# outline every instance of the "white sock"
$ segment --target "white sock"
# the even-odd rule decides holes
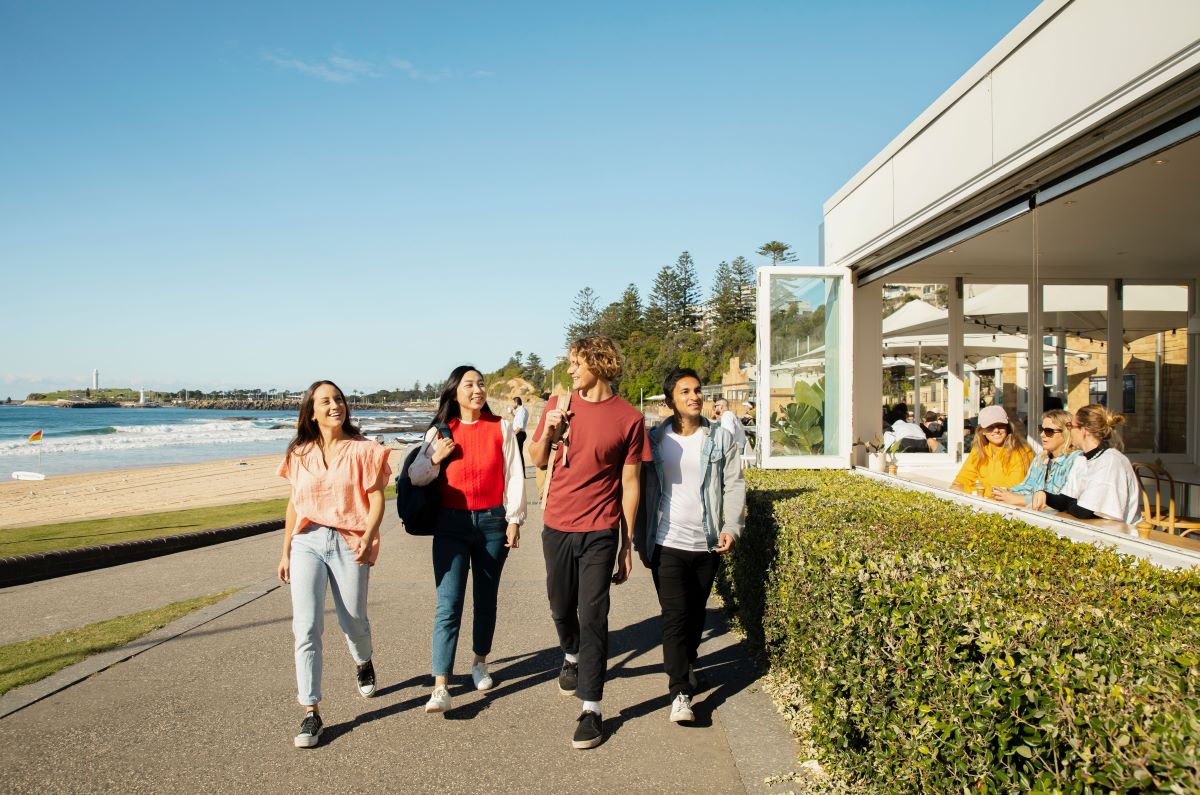
[[[582,711],[591,711],[601,716],[601,705],[599,701],[583,701],[582,706]]]
[[[567,663],[577,664],[578,660],[577,659],[577,655],[568,653],[565,653],[564,656]]]

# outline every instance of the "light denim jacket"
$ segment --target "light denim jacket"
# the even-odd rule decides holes
[[[1033,492],[1041,490],[1057,494],[1062,493],[1073,465],[1080,454],[1077,449],[1065,456],[1059,456],[1051,459],[1047,468],[1047,456],[1044,452],[1034,459],[1024,480],[1019,484],[1011,488],[1011,493],[1023,494],[1026,505],[1030,505]]]
[[[740,452],[728,431],[702,417],[700,432],[706,434],[701,449],[702,483],[694,485],[700,488],[703,508],[703,527],[709,548],[716,547],[721,532],[738,539],[745,521],[745,481],[741,469]],[[663,437],[670,425],[669,420],[649,432],[653,465],[642,467],[641,497],[634,533],[634,544],[644,564],[649,566],[655,553],[664,484],[661,444]]]

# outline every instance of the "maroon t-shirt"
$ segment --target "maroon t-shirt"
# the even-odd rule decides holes
[[[599,402],[589,402],[575,392],[570,401],[567,466],[562,465],[562,444],[556,454],[549,495],[544,510],[544,524],[551,529],[569,532],[581,532],[619,528],[621,513],[621,475],[624,464],[651,461],[650,450],[642,414],[624,399],[616,395]],[[538,442],[543,436],[546,414],[557,406],[558,399],[556,395],[547,402],[533,437]]]

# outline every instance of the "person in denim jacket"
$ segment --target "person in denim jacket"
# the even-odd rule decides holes
[[[721,555],[729,553],[743,528],[745,511],[745,483],[740,466],[740,450],[727,430],[702,417],[703,398],[699,376],[691,369],[677,369],[668,376],[662,388],[674,417],[649,433],[653,468],[644,468],[641,502],[633,540],[643,563],[651,569],[662,611],[664,665],[672,701],[670,720],[678,724],[695,720],[690,701],[700,687],[695,665],[706,616],[706,607]]]
[[[1034,492],[1041,490],[1060,494],[1067,482],[1071,469],[1080,453],[1071,440],[1070,429],[1072,414],[1060,409],[1045,412],[1039,429],[1043,452],[1034,459],[1024,480],[1010,489],[993,487],[992,498],[1016,506],[1029,506]]]

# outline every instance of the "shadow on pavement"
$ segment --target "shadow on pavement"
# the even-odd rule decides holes
[[[661,677],[664,693],[622,710],[616,716],[606,717],[606,739],[617,734],[625,723],[657,713],[666,713],[672,699],[666,691],[666,677],[659,662],[631,667],[630,662],[661,646],[661,617],[656,615],[610,633],[608,679],[653,676]],[[527,689],[556,681],[561,664],[561,650],[556,646],[524,654],[494,659],[489,666],[498,685],[480,698],[453,707],[443,716],[448,720],[470,720],[489,708],[493,702]],[[696,718],[691,727],[704,728],[713,726],[713,712],[729,698],[751,685],[758,678],[753,666],[738,643],[731,643],[716,651],[700,657],[697,663],[709,685],[692,706]],[[427,691],[416,696],[361,714],[352,720],[325,727],[323,746],[362,725],[412,709],[422,708],[428,697]],[[387,696],[409,687],[431,688],[433,679],[427,674],[420,674],[377,691],[376,698]],[[728,626],[718,610],[709,609],[705,642],[729,633]],[[455,675],[450,681],[451,698],[459,698],[473,691],[470,675]]]

